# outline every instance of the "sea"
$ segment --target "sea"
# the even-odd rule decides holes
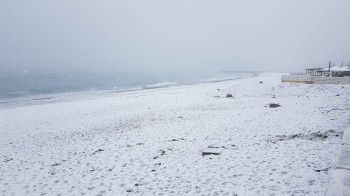
[[[38,99],[42,99],[76,93],[91,93],[123,91],[140,90],[144,89],[161,88],[172,86],[187,85],[202,83],[216,82],[220,81],[251,77],[257,74],[256,72],[226,71],[218,71],[220,72],[202,73],[191,73],[171,74],[143,72],[125,72],[103,73],[83,73],[79,72],[45,73],[30,73],[26,72],[6,74],[0,74],[0,104],[10,102],[14,100],[18,101],[23,100]]]

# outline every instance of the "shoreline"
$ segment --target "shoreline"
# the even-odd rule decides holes
[[[120,93],[124,93],[141,91],[157,89],[176,87],[189,86],[204,84],[217,83],[238,80],[246,78],[251,78],[257,76],[262,73],[254,72],[238,72],[241,73],[247,73],[252,74],[251,76],[239,77],[227,79],[222,79],[203,81],[198,81],[191,83],[175,83],[171,85],[159,86],[155,86],[162,83],[147,85],[136,87],[124,89],[116,90],[106,90],[86,91],[68,92],[47,94],[43,94],[26,96],[16,97],[12,98],[0,99],[0,109],[9,108],[21,107],[29,105],[38,105],[52,103],[78,100],[94,98],[101,97],[105,95],[115,95]]]
[[[335,167],[335,161],[341,140],[341,135],[350,117],[350,111],[347,107],[350,103],[350,85],[326,85],[280,84],[280,73],[264,73],[254,77],[220,82],[118,93],[114,93],[96,97],[0,110],[0,148],[0,189],[4,195],[17,194],[107,195],[150,194],[181,195],[222,194],[255,195],[293,195],[323,195],[326,190],[330,170]],[[212,145],[217,146],[221,151],[220,155],[202,156],[202,151]],[[268,103],[279,103],[281,107],[269,108]],[[226,98],[227,93],[233,94],[233,98]]]

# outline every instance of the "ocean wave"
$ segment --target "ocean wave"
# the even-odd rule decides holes
[[[149,89],[162,88],[167,87],[180,85],[176,82],[160,82],[162,83],[158,83],[147,85],[145,85],[144,84],[143,89]]]

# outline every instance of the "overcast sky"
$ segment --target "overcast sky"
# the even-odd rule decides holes
[[[350,0],[123,0],[22,0],[0,0],[0,70],[42,70],[69,71],[90,70],[115,71],[128,69],[133,70],[145,70],[178,71],[205,69],[222,70],[297,71],[307,67],[327,65],[329,60],[346,63],[350,62]]]

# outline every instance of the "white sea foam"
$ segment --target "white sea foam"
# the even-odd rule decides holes
[[[146,85],[142,88],[147,89],[162,88],[164,87],[175,86],[179,84],[176,82],[160,82],[162,83],[158,83],[149,85]]]

